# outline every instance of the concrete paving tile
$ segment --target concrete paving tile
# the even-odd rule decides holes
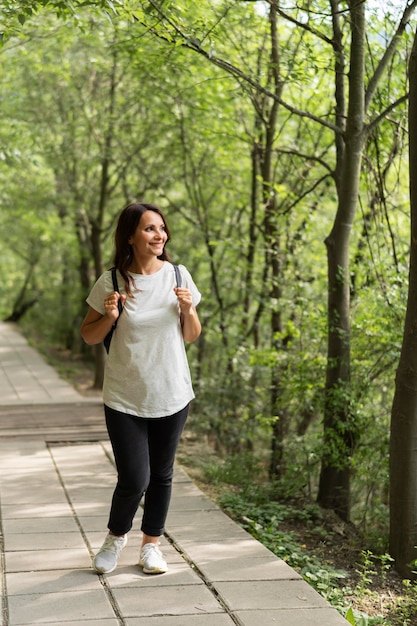
[[[53,445],[51,446],[54,456],[61,461],[65,462],[66,461],[72,462],[77,458],[86,458],[91,459],[95,457],[99,457],[105,458],[104,449],[102,443],[98,441],[88,442],[81,444],[76,444],[75,446],[59,445]],[[98,403],[99,409],[103,411],[103,420],[104,418],[104,409],[101,403]],[[75,448],[76,454],[74,451]]]
[[[0,390],[1,396],[4,402],[6,402],[12,404],[14,397],[13,399],[14,390],[12,385],[8,380],[4,379],[1,381]]]
[[[80,502],[74,503],[74,508],[78,516],[107,516],[108,519],[110,504],[110,500],[101,503],[93,502]]]
[[[115,472],[107,475],[89,472],[88,475],[82,476],[68,476],[61,474],[61,479],[64,484],[66,489],[70,495],[74,493],[75,494],[81,493],[84,491],[96,489],[107,490],[113,491],[117,482],[117,477]]]
[[[68,479],[89,478],[94,481],[95,477],[116,475],[116,470],[114,464],[109,461],[100,447],[99,450],[100,452],[95,455],[89,454],[85,456],[83,455],[78,456],[78,448],[83,446],[77,446],[71,446],[76,457],[72,459],[63,459],[56,456],[56,448],[51,448],[51,453],[58,468],[61,474]]]
[[[167,521],[171,527],[191,526],[191,522],[195,520],[195,524],[199,526],[204,526],[208,524],[222,523],[229,524],[229,526],[236,525],[231,519],[231,518],[218,508],[208,508],[196,510],[192,510],[192,516],[190,515],[190,511],[186,509],[178,509],[174,508],[169,510]]]
[[[126,626],[233,626],[236,622],[229,617],[226,613],[213,613],[208,615],[194,614],[195,615],[170,616],[147,617],[141,618],[129,618],[126,622]],[[259,620],[257,626],[260,626]]]
[[[46,403],[51,400],[53,396],[46,390],[38,389],[24,389],[27,387],[33,387],[36,383],[28,379],[28,381],[19,381],[25,386],[19,387],[15,387],[16,394],[20,402],[25,403],[33,402],[42,403]],[[61,402],[69,399],[75,401],[79,396],[74,395],[74,391],[64,392],[57,389]]]
[[[235,612],[241,626],[348,626],[348,622],[334,609],[311,608],[313,609],[300,609],[296,611],[286,610],[263,610],[260,616],[259,610],[247,611],[241,611]]]
[[[199,525],[195,528],[189,525],[183,528],[179,527],[172,528],[171,526],[167,525],[166,530],[167,533],[174,542],[179,544],[188,543],[195,543],[208,542],[213,543],[226,541],[234,541],[236,542],[245,540],[246,533],[237,526],[225,528],[223,533],[221,532],[222,524],[211,524],[207,524],[207,528],[201,525]]]
[[[83,619],[75,621],[66,621],[64,626],[120,626],[120,621],[116,618],[110,619],[102,618],[104,619],[91,620],[89,619],[85,620]],[[19,626],[34,626],[33,622],[25,624],[19,624]],[[38,623],[51,624],[51,622],[40,622]],[[57,625],[53,622],[52,622],[53,626]]]
[[[201,542],[181,540],[181,549],[194,561],[202,564],[206,563],[215,562],[221,559],[225,561],[239,558],[272,557],[272,552],[253,538],[244,538],[235,540],[231,539],[223,542]]]
[[[33,473],[50,472],[55,472],[50,458],[35,459],[31,459],[26,456],[17,456],[13,459],[2,459],[0,451],[0,475],[3,477],[13,475],[24,477],[25,474],[27,476]]]
[[[68,502],[64,503],[45,503],[41,505],[39,504],[11,504],[7,505],[3,503],[1,508],[3,521],[5,520],[32,519],[39,519],[61,517],[66,517],[73,516]]]
[[[168,531],[175,541],[181,541],[182,538],[199,541],[203,539],[207,541],[222,541],[226,538],[235,540],[244,539],[250,536],[246,531],[239,526],[220,510],[214,509],[213,510],[195,511],[190,516],[189,512],[180,512],[174,511],[169,513],[166,525]]]
[[[115,481],[114,484],[110,486],[100,487],[102,486],[85,486],[82,488],[71,488],[70,484],[67,490],[71,501],[74,504],[86,502],[92,504],[102,504],[103,502],[107,502],[109,507],[115,485]]]
[[[108,515],[104,516],[79,516],[78,519],[84,531],[93,545],[101,546],[108,531],[107,527],[108,519]],[[132,528],[128,535],[128,546],[133,545],[139,546],[139,542],[142,535],[140,528],[141,519],[135,518]],[[160,541],[164,541],[163,536]]]
[[[258,581],[216,582],[214,586],[227,606],[233,611],[250,610],[279,609],[325,608],[329,605],[315,590],[302,580],[291,580],[273,581],[265,580]]]
[[[180,482],[177,480],[173,480],[173,492],[172,496],[174,499],[177,495],[180,497],[202,497],[206,498],[205,494],[188,478],[184,477],[184,479]]]
[[[182,495],[173,495],[170,506],[170,509],[174,511],[187,511],[216,510],[220,510],[217,505],[204,496],[197,495],[187,496],[183,497]]]
[[[6,552],[14,551],[35,550],[68,549],[81,549],[86,547],[80,532],[42,532],[44,533],[7,534],[4,541]]]
[[[67,516],[68,517],[60,516],[62,517],[10,519],[3,519],[4,535],[42,533],[79,532],[78,527],[73,517]]]
[[[86,459],[82,458],[71,464],[56,460],[56,464],[61,475],[68,481],[77,481],[88,480],[94,484],[96,484],[96,478],[98,483],[103,479],[114,478],[117,474],[115,467],[103,458],[102,462],[95,459]]]
[[[112,447],[110,442],[107,438],[105,441],[100,441],[100,443],[103,447],[106,452],[112,457],[113,455]]]
[[[50,456],[44,441],[20,441],[6,442],[0,441],[0,450],[3,457],[14,458],[15,455],[30,451],[43,451],[45,455]]]
[[[20,448],[17,450],[13,450],[12,454],[6,455],[0,457],[0,469],[2,476],[8,471],[13,471],[15,470],[21,472],[24,470],[28,471],[34,469],[38,470],[46,468],[52,470],[53,466],[49,453],[45,451],[40,452],[39,450],[26,449],[22,450]]]
[[[201,585],[205,585],[202,580],[185,561],[181,560],[175,563],[170,562],[168,571],[162,575],[146,575],[137,564],[124,567],[119,565],[115,571],[105,576],[112,589],[119,588],[130,588],[143,589],[151,587],[156,587],[161,588],[163,594],[163,588],[170,586]]]
[[[87,548],[82,549],[50,550],[35,551],[18,551],[5,553],[6,568],[6,572],[28,572],[50,570],[77,569],[91,568],[91,560]]]
[[[138,598],[138,594],[136,589],[129,589],[121,588],[113,589],[113,593],[124,617],[138,617],[166,615],[174,616],[185,615],[191,615],[201,613],[219,613],[223,612],[219,604],[205,586],[199,585],[192,586],[192,592],[189,585],[183,586],[165,586],[162,597],[160,587],[148,587],[145,594]]]
[[[75,492],[96,488],[102,489],[109,488],[114,489],[117,481],[116,473],[114,471],[110,473],[89,472],[81,476],[77,474],[67,474],[60,472],[64,483],[68,491]]]
[[[103,454],[103,460],[91,459],[87,459],[83,458],[75,461],[71,464],[66,464],[58,460],[57,465],[60,473],[64,479],[78,479],[86,478],[94,481],[96,477],[116,477],[116,470],[113,464],[106,460]]]
[[[272,556],[254,557],[248,558],[236,556],[236,559],[220,559],[206,563],[198,562],[198,566],[203,575],[212,582],[223,581],[234,581],[277,580],[300,580],[303,578],[282,560]]]
[[[46,594],[32,594],[13,596],[9,596],[9,604],[10,624],[17,625],[27,623],[32,624],[51,623],[55,625],[64,623],[70,620],[75,621],[93,619],[114,618],[114,613],[106,595],[103,590],[98,591],[94,590],[84,591],[79,590],[75,592],[69,592]]]
[[[6,486],[11,483],[19,481],[23,484],[28,481],[28,478],[39,483],[42,482],[46,485],[50,482],[60,482],[53,466],[50,464],[43,466],[36,466],[29,468],[25,467],[9,469],[5,469],[1,471],[1,477],[0,482]]]
[[[71,446],[50,445],[51,452],[57,464],[65,470],[73,469],[79,472],[93,466],[108,468],[114,467],[100,442],[86,443],[81,445]],[[103,422],[104,420],[104,411],[103,413]]]
[[[46,488],[43,490],[36,489],[31,492],[25,489],[21,495],[18,491],[14,496],[12,492],[4,493],[0,486],[0,490],[2,501],[5,505],[10,504],[18,504],[25,505],[32,504],[41,505],[51,503],[64,505],[67,501],[64,493],[61,488],[56,487]]]
[[[35,576],[24,572],[8,573],[6,576],[8,595],[37,594],[45,594],[71,591],[102,590],[102,585],[99,578],[90,568],[89,570],[54,570],[38,571]]]
[[[78,515],[78,519],[84,531],[90,533],[101,532],[103,537],[107,531],[108,515],[108,511],[106,515]]]
[[[88,467],[92,464],[106,468],[114,467],[100,441],[88,441],[75,442],[70,446],[65,444],[61,445],[58,443],[50,443],[49,448],[50,452],[57,464],[68,470],[72,469],[81,472],[85,470],[84,462]],[[104,421],[104,413],[102,407],[91,407],[89,412],[87,407],[83,406],[81,410],[85,411],[82,415],[89,413],[96,416],[97,422]],[[99,413],[103,413],[102,417]]]
[[[192,482],[192,481],[187,472],[187,469],[183,466],[178,463],[176,463],[174,470],[174,482],[181,481],[185,481]]]
[[[1,474],[1,485],[7,488],[19,483],[23,486],[29,482],[37,483],[37,485],[42,485],[55,484],[59,484],[59,479],[52,465],[40,468],[34,467],[29,470],[26,468],[17,468],[6,470]]]
[[[28,482],[25,485],[18,481],[14,486],[10,485],[6,487],[2,484],[0,487],[1,499],[3,504],[30,504],[34,503],[39,504],[47,504],[51,502],[55,503],[66,503],[67,499],[59,483],[48,485],[36,482],[32,483]]]

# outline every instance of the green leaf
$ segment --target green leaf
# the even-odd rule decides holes
[[[352,626],[356,626],[356,623],[352,608],[349,608],[347,612],[345,617],[346,619]]]

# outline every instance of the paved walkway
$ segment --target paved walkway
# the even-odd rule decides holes
[[[102,543],[115,476],[111,448],[97,421],[98,405],[81,397],[53,371],[11,326],[0,323],[0,422],[5,423],[10,412],[11,424],[0,429],[0,541],[2,626],[30,626],[41,624],[72,626],[314,626],[342,626],[348,623],[293,570],[238,526],[204,495],[180,468],[176,468],[173,496],[165,535],[161,542],[170,570],[162,576],[145,576],[138,565],[140,514],[114,573],[100,577],[91,570],[91,556]],[[41,415],[48,415],[55,425],[48,432],[48,420]],[[26,411],[30,418],[28,431],[24,427]],[[68,425],[72,415],[79,432],[78,438],[75,426]],[[59,427],[58,418],[63,415],[63,425]]]

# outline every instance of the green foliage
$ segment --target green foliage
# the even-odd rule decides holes
[[[353,602],[356,608],[363,603],[365,607],[380,601],[373,586],[377,579],[379,585],[390,585],[389,575],[394,561],[387,553],[375,553],[367,548],[362,548],[354,574],[331,565],[332,543],[353,541],[347,538],[331,537],[338,529],[331,530],[325,518],[326,513],[294,487],[290,494],[285,484],[280,483],[271,485],[267,480],[259,481],[259,472],[262,465],[260,458],[257,466],[253,464],[253,456],[238,455],[234,457],[227,457],[222,463],[210,461],[203,465],[206,480],[211,484],[216,484],[220,493],[219,503],[225,512],[265,546],[291,566],[352,624],[362,626],[412,626],[415,613],[415,583],[404,581],[404,595],[392,597],[390,604],[385,610],[385,616],[368,614],[349,605]],[[329,558],[318,558],[313,549],[322,542],[326,547],[325,555],[329,550]],[[308,537],[309,546],[304,543],[304,537]],[[353,564],[348,560],[346,567]],[[362,538],[357,537],[358,545]]]
[[[405,591],[404,595],[396,607],[395,614],[401,624],[405,624],[407,626],[413,626],[417,618],[417,602],[416,604],[417,596],[417,586],[416,582],[412,582],[409,580],[404,580],[403,583]]]
[[[302,545],[294,532],[285,530],[285,524],[290,520],[299,522],[315,531],[319,532],[321,517],[320,509],[312,503],[300,508],[287,502],[282,502],[271,501],[269,490],[255,489],[247,483],[240,493],[227,494],[222,497],[220,502],[225,511],[235,519],[259,541],[301,574],[305,580],[342,613],[346,612],[344,597],[344,590],[339,584],[347,579],[346,572],[324,565],[307,550],[306,545]]]
[[[360,193],[361,210],[352,225],[351,274],[341,271],[340,279],[351,283],[351,333],[342,334],[351,349],[351,377],[328,397],[336,414],[346,411],[348,419],[322,442],[322,424],[327,361],[327,281],[325,240],[332,227],[337,201],[334,179],[336,146],[331,126],[335,108],[331,18],[320,1],[309,14],[301,4],[286,8],[292,20],[278,19],[279,68],[272,68],[270,30],[266,4],[241,2],[197,3],[188,0],[151,6],[149,2],[74,2],[50,2],[46,11],[43,2],[2,2],[8,23],[2,54],[0,144],[0,225],[2,232],[0,269],[4,280],[1,316],[8,316],[25,285],[25,298],[39,299],[22,320],[24,327],[74,351],[81,350],[78,329],[85,310],[84,298],[97,273],[111,262],[114,217],[126,201],[145,198],[163,206],[174,236],[169,248],[174,261],[187,264],[204,296],[200,309],[204,332],[200,342],[188,349],[197,395],[194,412],[205,435],[225,454],[243,453],[245,470],[267,482],[273,428],[283,425],[283,480],[270,488],[284,496],[296,491],[315,498],[321,461],[326,457],[339,469],[348,464],[352,472],[352,516],[378,553],[387,550],[389,417],[405,309],[409,244],[405,107],[396,109],[367,136]],[[369,109],[369,122],[405,92],[408,33]],[[366,68],[369,80],[386,47],[380,32],[389,33],[396,19],[387,12],[372,16]],[[275,88],[272,69],[279,69],[280,104],[273,136],[269,137],[272,102],[265,94]],[[217,479],[233,484],[239,474],[239,462],[231,459]],[[333,586],[318,566],[310,567],[318,585]],[[346,61],[349,56],[349,20],[343,22]],[[352,456],[344,438],[347,430],[355,436]],[[255,519],[270,540],[276,529]],[[279,521],[282,511],[267,512]],[[302,568],[303,552],[293,548],[298,557]],[[272,216],[268,212],[271,198],[275,202]]]
[[[355,615],[355,614],[351,607],[350,607],[347,612],[345,617],[348,622],[353,626],[368,626],[370,622],[369,621],[368,617],[364,615],[358,615],[360,616]]]

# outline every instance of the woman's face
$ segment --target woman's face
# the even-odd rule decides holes
[[[149,210],[143,213],[135,232],[129,239],[129,244],[133,247],[134,255],[142,258],[157,257],[161,255],[168,237],[163,219],[157,212]]]

